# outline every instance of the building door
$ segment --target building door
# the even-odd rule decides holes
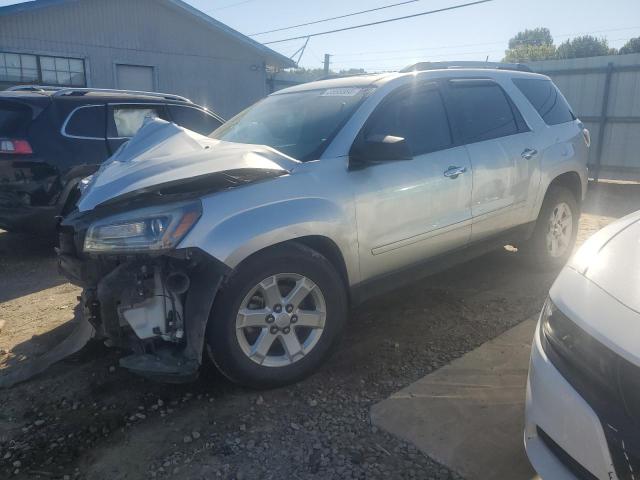
[[[134,65],[116,64],[116,84],[117,88],[121,89],[143,91],[154,91],[155,89],[154,67]]]

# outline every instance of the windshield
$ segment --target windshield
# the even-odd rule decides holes
[[[272,95],[259,102],[237,115],[211,134],[209,137],[229,142],[267,145],[289,156],[302,161],[317,159],[333,137],[352,115],[365,98],[372,92],[372,88],[343,87]]]

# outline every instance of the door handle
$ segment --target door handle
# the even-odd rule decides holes
[[[455,179],[461,174],[466,172],[466,167],[464,167],[450,166],[443,174],[444,176],[448,178]]]
[[[521,154],[522,158],[529,160],[536,156],[538,152],[537,150],[529,148],[526,148]]]

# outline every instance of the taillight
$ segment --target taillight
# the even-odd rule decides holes
[[[589,130],[587,128],[583,128],[582,132],[584,140],[585,143],[587,147],[590,147],[591,143],[591,138]]]
[[[0,153],[8,154],[27,155],[33,153],[32,149],[28,141],[24,140],[16,139],[0,139]]]

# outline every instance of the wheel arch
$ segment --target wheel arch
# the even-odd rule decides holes
[[[267,204],[231,215],[212,226],[210,222],[199,222],[180,247],[199,247],[232,269],[236,269],[241,263],[271,248],[292,242],[299,244],[318,252],[328,259],[336,269],[347,287],[359,282],[359,267],[357,247],[357,237],[353,227],[356,219],[349,216],[350,210],[321,198],[308,198],[304,199],[293,199],[273,204]],[[206,211],[203,215],[203,221],[207,216]]]
[[[556,176],[549,184],[545,193],[545,199],[549,190],[553,186],[560,186],[568,189],[573,194],[578,205],[581,205],[583,196],[583,187],[580,175],[575,171],[569,171]]]

